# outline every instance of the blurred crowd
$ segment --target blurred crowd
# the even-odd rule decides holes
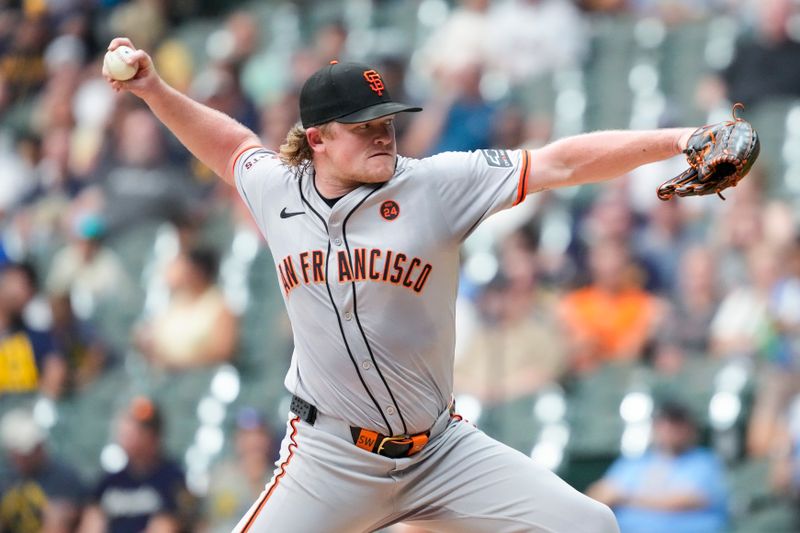
[[[534,147],[590,128],[696,126],[728,116],[733,101],[760,117],[766,151],[750,176],[725,196],[658,202],[654,186],[684,169],[682,158],[648,166],[607,184],[532,195],[520,208],[491,219],[465,243],[459,302],[455,392],[465,414],[500,439],[519,428],[510,408],[557,391],[566,399],[565,422],[571,420],[570,396],[607,372],[636,376],[625,383],[646,408],[644,440],[633,446],[619,445],[582,489],[613,507],[624,531],[748,532],[743,520],[759,507],[787,508],[786,531],[797,530],[793,509],[800,503],[800,237],[797,216],[800,176],[794,141],[800,140],[800,6],[792,0],[377,0],[218,2],[207,0],[0,0],[0,445],[0,532],[64,531],[228,531],[270,478],[286,411],[281,384],[291,351],[291,338],[274,280],[253,226],[235,194],[183,149],[134,96],[115,93],[99,74],[108,40],[122,34],[153,55],[157,70],[171,85],[257,131],[267,147],[277,148],[298,118],[297,91],[307,76],[333,58],[376,63],[395,99],[422,104],[420,116],[398,117],[399,152],[413,158],[450,150]],[[765,493],[743,497],[731,475],[760,471]],[[167,438],[189,419],[202,426],[195,443]],[[176,393],[185,376],[214,377],[202,392]],[[623,82],[614,102],[591,80],[608,68],[604,83]],[[713,369],[697,394],[687,392],[695,369]],[[508,437],[530,454],[538,435]],[[100,437],[85,443],[88,424],[101,425]],[[614,404],[614,419],[626,420],[625,401]],[[689,50],[680,36],[693,36]],[[71,461],[79,449],[84,463]]]

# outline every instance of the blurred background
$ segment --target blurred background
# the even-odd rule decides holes
[[[270,254],[236,194],[187,153],[134,96],[114,93],[99,74],[108,40],[124,35],[153,56],[159,72],[170,84],[252,128],[274,150],[297,119],[297,91],[307,75],[334,58],[377,64],[394,98],[426,107],[419,116],[398,116],[399,153],[417,158],[443,151],[540,146],[559,137],[600,129],[696,126],[728,118],[735,101],[762,136],[762,153],[750,176],[725,196],[658,202],[654,188],[686,167],[683,157],[644,167],[613,182],[531,195],[519,208],[493,217],[464,243],[455,379],[458,411],[486,432],[552,469],[577,488],[603,500],[613,486],[641,502],[633,509],[615,505],[625,533],[645,521],[648,531],[739,532],[800,532],[800,234],[800,5],[793,0],[295,0],[0,0],[0,532],[89,530],[106,492],[132,471],[158,467],[152,482],[177,526],[188,531],[229,531],[270,478],[289,403],[282,383],[293,345]],[[673,490],[687,490],[701,502],[692,510],[654,500]],[[688,449],[699,463],[681,462]]]

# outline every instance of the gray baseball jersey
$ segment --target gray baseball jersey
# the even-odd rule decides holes
[[[237,157],[234,171],[236,186],[271,248],[294,334],[294,352],[285,383],[290,392],[317,406],[320,412],[336,416],[352,424],[390,435],[426,431],[450,402],[452,390],[455,304],[458,280],[460,244],[480,222],[493,213],[524,201],[531,167],[529,151],[484,150],[467,153],[445,153],[420,160],[398,157],[394,176],[387,183],[362,186],[343,197],[331,208],[316,191],[311,168],[299,176],[280,162],[275,153],[262,148],[250,148]]]
[[[398,157],[394,176],[387,183],[361,186],[329,206],[315,189],[312,169],[297,174],[280,163],[274,152],[254,147],[243,152],[235,161],[235,184],[271,247],[294,333],[295,349],[285,385],[294,394],[319,408],[315,420],[290,416],[274,476],[234,532],[347,533],[378,530],[396,522],[417,523],[434,530],[467,533],[517,533],[523,531],[559,533],[619,533],[610,509],[579,493],[526,456],[494,440],[448,411],[452,388],[455,310],[460,244],[480,222],[493,213],[525,200],[531,167],[529,151],[482,150],[470,153],[447,153],[420,160]],[[354,444],[351,425],[390,435],[426,432],[430,437],[416,454],[395,459],[367,451]]]

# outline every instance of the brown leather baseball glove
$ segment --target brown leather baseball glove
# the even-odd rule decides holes
[[[725,200],[720,191],[734,186],[748,173],[760,152],[760,143],[757,133],[749,122],[736,116],[736,111],[745,107],[738,102],[732,109],[733,120],[723,122],[698,128],[691,136],[684,151],[690,166],[686,171],[659,186],[657,194],[660,199],[665,201],[671,199],[674,195],[681,196],[707,195],[715,193]]]

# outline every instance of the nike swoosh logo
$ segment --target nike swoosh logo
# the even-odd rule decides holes
[[[304,211],[296,212],[287,212],[285,206],[280,213],[280,217],[284,219],[299,215],[305,214],[305,212]]]

